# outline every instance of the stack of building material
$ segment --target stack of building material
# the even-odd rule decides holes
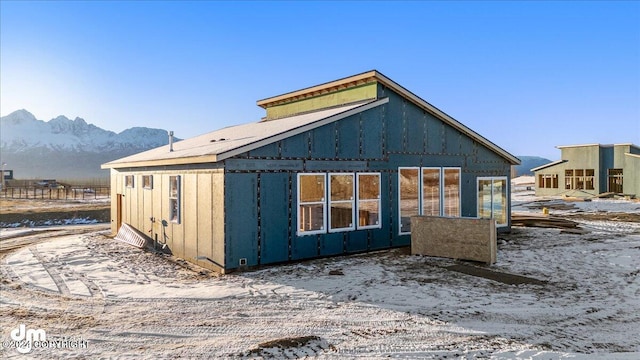
[[[549,228],[570,229],[577,229],[579,224],[577,222],[558,217],[544,215],[532,214],[512,213],[512,226],[537,227]]]

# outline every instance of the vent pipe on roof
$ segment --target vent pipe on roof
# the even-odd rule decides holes
[[[173,152],[173,138],[174,132],[172,131],[168,131],[169,141],[169,151],[172,152]]]

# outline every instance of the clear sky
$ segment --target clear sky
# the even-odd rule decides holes
[[[78,117],[103,128],[118,132],[135,125],[173,130],[178,137],[187,138],[230,125],[258,121],[265,111],[255,105],[257,100],[375,69],[515,155],[539,155],[556,161],[561,154],[556,145],[595,143],[640,143],[640,1],[577,2],[504,2],[380,2],[296,2],[50,1],[37,2],[1,0],[0,5],[0,114],[4,116],[20,108],[30,111],[39,119],[48,120],[57,116]]]

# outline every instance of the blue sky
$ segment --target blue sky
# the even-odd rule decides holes
[[[136,125],[174,130],[177,137],[186,138],[231,125],[259,120],[265,113],[255,102],[264,98],[375,69],[515,155],[537,155],[556,160],[561,154],[554,146],[589,143],[640,143],[640,2],[418,2],[268,2],[76,1],[26,2],[0,1],[0,114],[4,116],[18,109],[27,109],[39,119],[48,120],[59,115],[84,118],[87,122],[117,132]]]

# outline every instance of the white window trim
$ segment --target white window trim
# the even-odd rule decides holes
[[[355,214],[354,221],[356,225],[356,229],[361,230],[382,228],[382,218],[381,195],[381,173],[371,172],[367,172],[363,173],[356,173],[356,200],[355,198],[356,206],[354,209]],[[377,224],[372,225],[360,226],[358,221],[359,217],[359,210],[360,198],[359,189],[360,177],[361,175],[372,176],[378,176],[378,196],[377,200],[378,210],[378,220]],[[377,201],[374,199],[366,199],[362,202],[372,202]]]
[[[444,172],[442,167],[430,167],[420,167],[419,182],[420,187],[419,191],[420,197],[419,196],[420,208],[420,214],[423,215],[424,206],[423,202],[424,198],[423,190],[424,190],[423,182],[424,170],[438,170],[439,176],[439,188],[438,186],[439,203],[438,216],[443,216],[443,199],[444,201],[443,192],[443,186]]]
[[[181,220],[181,211],[182,207],[181,202],[181,175],[170,175],[169,178],[169,216],[172,223],[180,224]],[[171,178],[176,176],[176,182],[177,190],[175,198],[171,196]],[[177,203],[177,209],[176,218],[172,220],[172,214],[173,210],[171,206],[171,200],[175,199]]]
[[[325,188],[327,189],[326,198],[327,202],[326,211],[328,215],[327,220],[327,227],[329,233],[349,231],[355,230],[355,212],[356,208],[355,203],[355,178],[354,173],[329,173]],[[352,180],[352,196],[350,200],[341,200],[333,201],[331,198],[331,176],[351,176]],[[331,228],[331,205],[335,203],[351,203],[351,212],[352,217],[351,226],[342,228]]]
[[[397,203],[398,205],[398,235],[410,235],[412,232],[403,232],[401,224],[401,185],[400,183],[401,179],[400,172],[404,169],[418,169],[418,211],[420,217],[423,213],[423,169],[439,169],[440,179],[440,189],[439,193],[440,199],[440,207],[439,211],[440,217],[461,217],[462,195],[462,189],[461,185],[462,181],[462,174],[461,167],[447,167],[428,166],[424,167],[398,167],[397,179],[398,189]],[[459,195],[458,204],[458,216],[444,216],[445,192],[445,169],[457,169],[459,173],[458,184]]]
[[[490,176],[486,177],[476,177],[476,192],[479,186],[479,182],[482,180],[490,180],[493,188],[493,180],[505,180],[505,187],[506,191],[507,203],[505,206],[505,211],[509,211],[509,187],[510,185],[507,176]],[[494,219],[494,215],[493,203],[494,205],[493,196],[493,189],[491,192],[491,219]],[[507,212],[507,222],[504,224],[498,224],[496,220],[496,227],[509,227],[509,215]],[[478,197],[476,193],[476,213],[478,213]],[[476,215],[476,218],[480,219],[479,215]]]
[[[461,217],[462,197],[462,189],[461,185],[462,181],[462,174],[461,167],[442,167],[441,174],[441,216],[446,217]],[[458,189],[459,193],[458,200],[458,214],[455,216],[446,216],[444,213],[444,208],[446,196],[444,191],[445,187],[445,169],[457,169],[459,174],[458,181]]]
[[[298,236],[302,236],[318,234],[323,234],[327,232],[327,173],[297,173],[297,208],[296,212],[297,216],[296,233]],[[303,176],[323,176],[325,186],[324,187],[324,196],[321,202],[300,202],[300,189],[301,183],[300,178]],[[300,206],[304,204],[321,204],[323,207],[323,224],[322,229],[316,230],[306,231],[300,230],[300,219],[301,221]]]
[[[398,209],[398,223],[399,235],[407,235],[412,233],[410,232],[403,232],[401,223],[402,219],[401,192],[401,175],[400,177],[401,170],[418,170],[418,213],[421,214],[422,204],[422,192],[421,188],[422,174],[420,167],[399,167],[397,175],[398,193],[397,199]]]

